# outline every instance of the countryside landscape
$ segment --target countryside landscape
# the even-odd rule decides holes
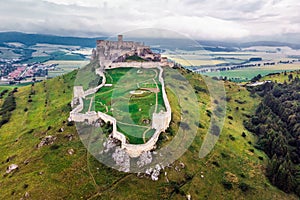
[[[297,200],[300,196],[300,43],[296,10],[300,5],[292,0],[257,2],[201,2],[192,1],[130,2],[74,1],[62,0],[24,1],[14,0],[0,6],[0,16],[6,16],[0,29],[0,199],[89,199],[184,199],[191,200],[214,199]]]

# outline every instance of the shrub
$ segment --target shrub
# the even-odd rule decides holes
[[[254,153],[254,149],[249,149],[250,152]]]
[[[235,137],[234,136],[230,134],[229,136],[230,140],[235,141]]]
[[[217,167],[220,167],[219,163],[217,161],[214,161],[211,163]]]
[[[242,132],[242,137],[246,138],[244,137],[246,137],[246,133],[244,132]]]
[[[56,144],[53,145],[49,147],[51,148],[49,149],[53,150],[57,150],[60,146]]]
[[[242,182],[243,183],[240,183],[238,187],[244,192],[248,191],[250,188],[251,187],[247,184]]]
[[[73,126],[74,125],[74,121],[68,121],[67,124],[67,126]]]
[[[223,187],[228,190],[231,190],[233,187],[232,183],[225,180],[223,180],[222,183]]]

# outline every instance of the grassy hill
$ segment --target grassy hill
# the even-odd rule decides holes
[[[225,82],[227,93],[227,115],[222,133],[218,142],[213,151],[202,160],[198,156],[200,147],[209,125],[209,112],[211,105],[203,79],[199,76],[182,70],[181,73],[189,80],[192,85],[202,89],[198,92],[201,111],[200,125],[195,140],[184,155],[169,168],[166,168],[167,176],[162,173],[159,180],[155,182],[145,178],[138,178],[136,174],[128,174],[111,169],[98,162],[89,154],[77,135],[75,126],[67,121],[70,109],[70,102],[72,97],[73,83],[76,76],[75,72],[33,85],[22,87],[15,92],[16,108],[13,112],[9,121],[0,128],[0,171],[2,175],[0,179],[0,199],[19,199],[27,195],[31,199],[184,199],[188,193],[195,199],[297,199],[296,196],[287,194],[272,186],[265,176],[265,167],[268,160],[266,155],[253,147],[257,139],[243,127],[243,121],[253,113],[260,100],[259,96],[254,99],[246,89],[230,82]],[[53,144],[37,148],[42,139],[49,135],[57,137]],[[12,164],[17,164],[20,168],[11,174],[5,174],[6,168]],[[178,172],[174,169],[179,166],[181,161],[186,166]],[[174,116],[174,127],[180,118]],[[0,105],[4,103],[5,95],[0,101]]]

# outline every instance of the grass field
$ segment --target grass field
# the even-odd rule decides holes
[[[143,134],[151,125],[152,113],[156,111],[164,110],[164,105],[161,92],[161,86],[157,76],[158,76],[158,69],[145,69],[123,68],[118,69],[106,70],[107,83],[114,85],[111,87],[104,87],[99,90],[95,97],[95,109],[98,111],[104,112],[115,117],[117,121],[124,124],[117,123],[118,129],[126,135],[131,143],[143,143]],[[140,88],[155,88],[158,87],[160,92],[156,94],[153,92],[145,90],[140,90]],[[148,120],[148,124],[144,122]]]

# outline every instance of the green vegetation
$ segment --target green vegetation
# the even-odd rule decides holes
[[[199,120],[201,124],[194,141],[185,154],[176,161],[170,168],[166,168],[167,176],[161,175],[159,180],[155,182],[145,178],[140,178],[135,174],[123,173],[107,167],[100,163],[89,154],[76,133],[76,127],[71,123],[67,123],[76,72],[29,86],[21,87],[14,94],[16,101],[16,109],[12,111],[10,121],[0,128],[0,174],[5,174],[6,168],[11,164],[19,164],[19,170],[1,177],[0,182],[0,199],[21,199],[27,191],[31,199],[166,199],[183,199],[189,193],[193,199],[273,199],[277,200],[298,199],[295,195],[285,193],[270,184],[269,180],[265,176],[264,167],[270,159],[261,151],[253,147],[257,138],[244,128],[242,120],[247,120],[261,100],[259,96],[252,97],[251,93],[244,88],[229,82],[225,82],[228,100],[227,113],[232,119],[226,117],[224,126],[219,141],[213,150],[207,157],[200,159],[198,155],[201,144],[209,126],[209,118],[206,110],[211,110],[212,103],[207,92],[198,91],[201,118]],[[167,89],[169,99],[173,110],[171,128],[162,135],[161,142],[162,146],[170,141],[176,132],[180,118],[180,109],[175,95]],[[198,75],[179,69],[182,74],[188,79],[193,87],[198,86],[205,90],[206,86],[202,78]],[[39,149],[35,147],[47,134],[58,137],[52,145],[44,146]],[[223,181],[230,182],[233,187],[229,190],[224,188]],[[182,161],[186,167],[178,171],[174,170]],[[67,154],[70,149],[75,150],[73,155]],[[226,172],[230,172],[233,178],[226,177]],[[230,134],[234,137],[235,141],[229,139]],[[27,103],[30,94],[32,102]],[[63,127],[63,132],[57,132]],[[248,151],[254,148],[254,152]],[[28,109],[25,113],[24,108]]]
[[[134,62],[132,61],[141,62],[145,62],[146,60],[136,55],[131,56],[127,57],[125,61],[128,62]]]
[[[245,123],[246,127],[251,131],[257,134],[258,141],[255,147],[264,151],[265,151],[269,158],[271,159],[267,166],[267,175],[271,182],[285,192],[293,192],[300,196],[300,146],[299,140],[300,134],[300,116],[299,114],[300,106],[299,102],[300,98],[299,89],[300,91],[300,81],[297,75],[293,80],[293,74],[286,75],[291,83],[286,84],[267,83],[259,87],[253,89],[251,90],[264,98],[256,110],[256,112],[249,121]]]
[[[11,117],[11,112],[15,110],[16,108],[16,103],[14,95],[15,92],[17,92],[17,89],[12,90],[14,91],[9,92],[9,93],[5,99],[0,110],[0,114],[1,118],[0,123],[0,129],[4,124],[8,123]],[[1,97],[7,92],[9,91],[7,90],[3,90],[5,91],[1,92]]]

